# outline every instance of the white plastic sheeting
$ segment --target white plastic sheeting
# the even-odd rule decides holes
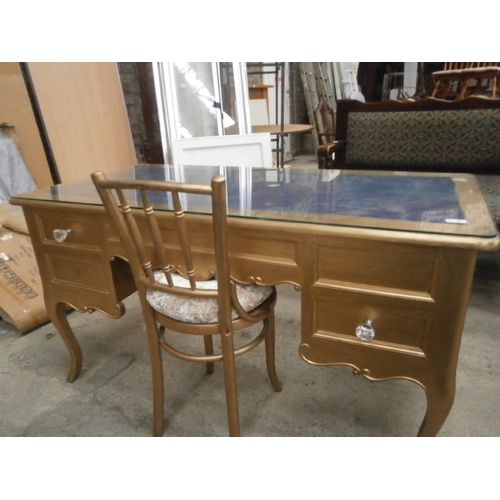
[[[35,183],[14,141],[6,136],[0,130],[0,201],[9,201],[13,195],[31,191],[38,188]]]

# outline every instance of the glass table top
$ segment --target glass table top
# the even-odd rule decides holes
[[[302,169],[270,169],[239,167],[180,166],[158,165],[139,165],[129,171],[106,176],[110,178],[128,178],[166,180],[202,184],[209,184],[213,175],[224,175],[227,181],[228,211],[229,217],[364,228],[371,228],[492,238],[498,234],[474,177],[466,174],[438,174],[399,172]],[[102,205],[91,179],[83,182],[62,184],[14,196],[15,201],[32,200],[59,203]],[[209,201],[200,196],[191,195],[185,199],[186,211],[199,214],[210,213]],[[155,197],[154,202],[158,210],[170,210],[168,200]]]

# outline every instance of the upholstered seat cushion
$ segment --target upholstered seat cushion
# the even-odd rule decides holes
[[[218,303],[216,298],[192,298],[150,289],[147,293],[147,299],[152,308],[164,315],[173,319],[189,323],[215,323],[219,321],[218,314]],[[247,285],[237,285],[237,293],[239,301],[243,309],[248,312],[254,309],[270,296],[273,291],[273,287],[261,286],[253,284]],[[189,288],[189,281],[183,277],[177,274],[172,274],[174,285],[185,288]],[[198,289],[204,289],[217,290],[217,280],[197,282]],[[154,275],[157,282],[167,284],[166,279],[162,271],[155,271]],[[232,313],[232,318],[235,319],[239,316],[234,309]]]

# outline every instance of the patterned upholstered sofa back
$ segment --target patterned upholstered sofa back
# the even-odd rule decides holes
[[[380,103],[363,103],[356,101],[339,101],[337,109],[337,140],[345,141],[345,147],[336,152],[335,164],[336,168],[381,168],[393,170],[441,171],[500,174],[500,99],[474,98],[450,102],[431,98],[412,102],[384,101]]]

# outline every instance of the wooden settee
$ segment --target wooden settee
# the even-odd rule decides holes
[[[449,101],[431,98],[414,101],[397,101],[391,100],[374,103],[367,103],[351,100],[338,101],[337,110],[335,142],[318,147],[318,168],[409,171],[451,172],[475,174],[493,218],[500,231],[500,100],[482,97],[471,97],[461,100]]]
[[[471,97],[463,100],[452,101],[430,98],[414,101],[398,101],[390,100],[374,103],[367,103],[351,100],[342,100],[337,102],[336,133],[335,142],[318,147],[318,168],[355,169],[372,169],[447,172],[464,172],[478,174],[500,174],[500,99]]]

